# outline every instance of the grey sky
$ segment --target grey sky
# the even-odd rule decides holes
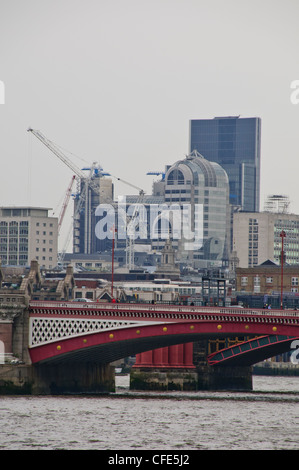
[[[1,137],[0,142],[1,169],[0,180],[0,205],[36,205],[52,208],[58,216],[65,192],[73,173],[32,135],[26,131],[29,126],[40,130],[50,139],[83,160],[73,157],[79,167],[98,160],[106,170],[151,192],[153,178],[145,175],[148,170],[159,170],[181,158],[188,152],[190,119],[211,118],[215,116],[238,115],[245,117],[257,116],[262,118],[262,155],[261,208],[266,195],[273,193],[290,195],[292,212],[299,213],[298,177],[299,157],[299,105],[290,103],[291,82],[299,78],[299,0],[208,0],[25,0],[0,0],[0,79],[5,85],[5,104],[0,104]],[[134,193],[130,187],[116,182],[116,195]]]

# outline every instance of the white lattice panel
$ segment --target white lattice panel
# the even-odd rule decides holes
[[[121,321],[117,320],[109,320],[73,318],[49,318],[39,317],[37,318],[31,318],[30,323],[29,346],[36,346],[59,340],[90,333],[99,332],[105,330],[113,330],[126,327],[131,327],[142,324],[144,325],[146,322]]]

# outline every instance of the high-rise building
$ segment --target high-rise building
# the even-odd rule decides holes
[[[54,268],[57,264],[58,219],[55,217],[49,217],[48,214],[49,209],[36,207],[24,207],[15,206],[11,207],[0,207],[0,256],[2,265],[23,266],[29,266],[32,260],[38,260],[40,267],[49,269]]]
[[[99,172],[94,172],[91,178],[82,178],[80,182],[80,188],[77,197],[74,202],[74,217],[73,240],[73,253],[78,253],[91,254],[111,248],[111,240],[107,239],[101,240],[96,237],[95,229],[98,219],[95,214],[97,207],[101,204],[111,204],[113,201],[113,196],[114,188],[111,178],[107,178]]]
[[[172,241],[172,246],[176,250],[178,262],[197,269],[213,267],[221,267],[227,263],[229,257],[230,217],[228,177],[224,169],[217,163],[208,161],[196,151],[194,151],[181,160],[172,165],[167,167],[164,182],[165,205],[170,208],[179,208],[179,212],[173,211],[173,217],[170,221],[170,233],[169,237]],[[159,236],[163,234],[163,215],[156,218],[156,228],[153,233],[157,235],[152,241],[153,248],[160,251],[166,242]],[[181,225],[176,224],[178,219]],[[167,223],[164,228],[167,232]]]
[[[230,116],[228,117],[216,117],[212,119],[203,119],[191,120],[189,130],[190,134],[189,138],[190,152],[196,150],[208,160],[217,163],[223,167],[228,175],[230,188],[230,204],[239,208],[244,211],[259,212],[260,186],[260,158],[261,136],[261,119],[256,117],[248,118],[241,118],[238,116]]]

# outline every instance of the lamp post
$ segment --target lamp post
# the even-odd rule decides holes
[[[283,273],[284,255],[284,239],[286,236],[286,235],[285,231],[282,230],[280,234],[281,240],[282,241],[281,246],[281,303],[281,309],[283,309]]]
[[[115,234],[117,230],[116,231],[114,224],[112,230],[113,231],[112,244],[112,261],[111,284],[111,292],[112,300],[114,299],[113,294],[113,286],[114,268],[114,252],[115,238]]]

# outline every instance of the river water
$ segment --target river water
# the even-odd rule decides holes
[[[253,376],[254,391],[250,392],[173,392],[157,393],[130,392],[128,388],[129,382],[128,376],[118,376],[116,393],[108,396],[0,396],[0,450],[129,450],[133,453],[140,450],[171,450],[175,452],[201,450],[299,450],[299,377]]]

